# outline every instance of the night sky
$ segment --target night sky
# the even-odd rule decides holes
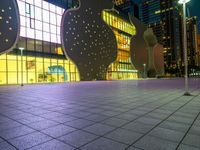
[[[197,16],[198,18],[198,23],[199,27],[198,25],[199,32],[200,34],[200,9],[199,11],[200,7],[200,0],[190,0],[190,2],[188,2],[187,7],[189,11],[188,11],[191,17],[192,16]]]

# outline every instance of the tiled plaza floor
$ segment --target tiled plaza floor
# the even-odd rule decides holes
[[[25,85],[24,87],[16,86],[0,86],[0,150],[30,149],[31,150],[71,150],[75,149],[80,150],[152,150],[200,150],[200,80],[190,79],[190,89],[193,96],[187,97],[183,96],[183,86],[184,80],[180,79],[161,79],[159,80],[121,81],[84,82],[74,83],[53,84],[39,85]]]

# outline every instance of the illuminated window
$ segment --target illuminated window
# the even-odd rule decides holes
[[[21,31],[20,36],[25,37],[26,37],[38,40],[43,40],[49,42],[61,44],[60,37],[60,28],[62,15],[65,11],[61,8],[56,6],[42,0],[35,0],[35,3],[33,3],[33,0],[26,0],[26,2],[21,0],[17,0],[20,12]],[[46,37],[50,34],[49,38]],[[31,33],[26,35],[25,33]]]

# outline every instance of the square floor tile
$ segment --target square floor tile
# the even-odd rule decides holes
[[[160,138],[176,142],[180,142],[183,137],[185,133],[183,132],[181,132],[174,130],[167,129],[158,127],[154,129],[149,133],[149,135],[158,137],[159,138]]]
[[[88,116],[85,118],[91,121],[98,122],[99,122],[104,120],[108,118],[109,118],[109,116],[103,115],[94,114],[89,116]]]
[[[140,149],[135,147],[130,147],[127,149],[125,150],[142,150],[144,149]]]
[[[7,121],[9,122],[0,123],[0,132],[8,129],[11,129],[15,127],[17,127],[23,125],[15,121]]]
[[[59,140],[60,140],[75,147],[79,147],[90,142],[96,138],[98,137],[94,135],[80,130],[76,130],[78,131],[75,131],[59,138]]]
[[[50,137],[39,132],[35,132],[24,136],[22,136],[8,141],[10,142],[16,147],[21,150],[21,149],[25,149],[30,148],[37,145],[45,142],[49,140],[51,140],[51,138]]]
[[[4,130],[0,132],[0,136],[3,137],[3,138],[9,140],[7,139],[15,138],[16,137],[25,135],[36,131],[26,126],[20,126],[18,127],[13,128],[6,130]]]
[[[47,120],[43,120],[38,122],[28,124],[28,126],[32,127],[33,129],[40,130],[46,129],[53,126],[60,124],[58,123],[53,121]]]
[[[0,143],[4,141],[1,137],[0,139]]]
[[[102,138],[100,138],[88,144],[83,147],[81,147],[81,150],[123,150],[128,146],[108,139]]]
[[[114,131],[108,134],[107,134],[103,136],[111,139],[112,139],[116,141],[121,142],[125,144],[131,144],[136,141],[136,140],[142,136],[142,134],[130,131],[123,129],[118,129]]]
[[[0,142],[0,150],[16,150],[16,148],[6,142]]]
[[[23,119],[18,120],[18,122],[22,123],[23,124],[27,124],[25,125],[32,123],[41,121],[45,120],[47,120],[43,118],[38,116],[34,116],[34,117]]]
[[[138,119],[137,118],[136,122],[140,122],[141,123],[151,125],[156,125],[162,121],[159,119],[151,118],[143,117],[142,117]]]
[[[72,113],[69,115],[81,118],[86,117],[90,115],[91,115],[91,113],[82,111],[79,111]]]
[[[175,150],[176,146],[177,148],[178,143],[171,142],[166,140],[162,140],[162,139],[150,136],[146,136],[144,137],[134,144],[134,146],[147,150]]]
[[[107,125],[99,124],[101,123],[97,123],[95,124],[90,126],[83,129],[84,130],[92,133],[96,135],[103,135],[107,133],[108,132],[112,131],[112,130],[116,128]]]
[[[196,147],[200,149],[200,136],[195,135],[191,134],[187,134],[182,143],[188,145],[190,145]]]
[[[171,116],[166,120],[168,121],[175,122],[188,125],[191,125],[194,119],[193,118],[189,118],[176,116]]]
[[[199,148],[188,145],[181,144],[178,148],[177,150],[199,150]]]
[[[63,123],[67,122],[78,119],[78,118],[68,115],[61,115],[63,116],[58,116],[50,119],[54,121],[55,121],[59,123]]]
[[[154,126],[155,125],[150,125],[137,122],[132,122],[128,124],[122,127],[122,128],[127,129],[141,133],[146,133],[151,130]]]
[[[12,120],[6,117],[2,116],[0,116],[0,124],[3,123],[10,121],[12,121]]]
[[[42,117],[48,119],[55,118],[63,115],[63,114],[56,112],[50,112],[52,113],[48,113],[40,115]]]
[[[108,111],[102,111],[100,114],[112,117],[113,116],[120,114],[119,112],[107,110]]]
[[[163,122],[158,126],[164,128],[178,131],[182,132],[186,132],[189,128],[190,126],[186,124],[183,124],[175,122],[167,121],[165,121]]]
[[[118,118],[130,121],[134,120],[139,116],[137,115],[126,113],[122,113],[124,114],[121,114],[114,117]]]
[[[191,129],[190,129],[188,133],[190,134],[194,134],[195,135],[200,136],[200,126],[195,126],[193,125]]]
[[[28,150],[74,150],[75,148],[68,145],[57,140],[52,140],[50,141],[49,141],[43,144],[41,144],[37,146],[35,146]]]
[[[61,125],[54,126],[44,130],[41,130],[41,132],[46,134],[52,137],[56,138],[60,136],[64,135],[76,130],[76,129],[71,127],[60,124]]]
[[[110,118],[105,120],[101,123],[105,124],[117,127],[119,127],[129,122],[129,121],[117,118]]]
[[[71,122],[67,122],[64,124],[75,128],[82,129],[83,128],[91,125],[95,123],[93,122],[88,120],[82,119],[76,119],[78,120],[69,121]]]

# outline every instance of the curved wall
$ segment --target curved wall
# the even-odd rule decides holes
[[[18,6],[16,0],[2,0],[0,6],[0,54],[7,52],[8,50],[12,50],[12,49],[15,45],[17,41],[19,36],[20,24],[20,19]]]

